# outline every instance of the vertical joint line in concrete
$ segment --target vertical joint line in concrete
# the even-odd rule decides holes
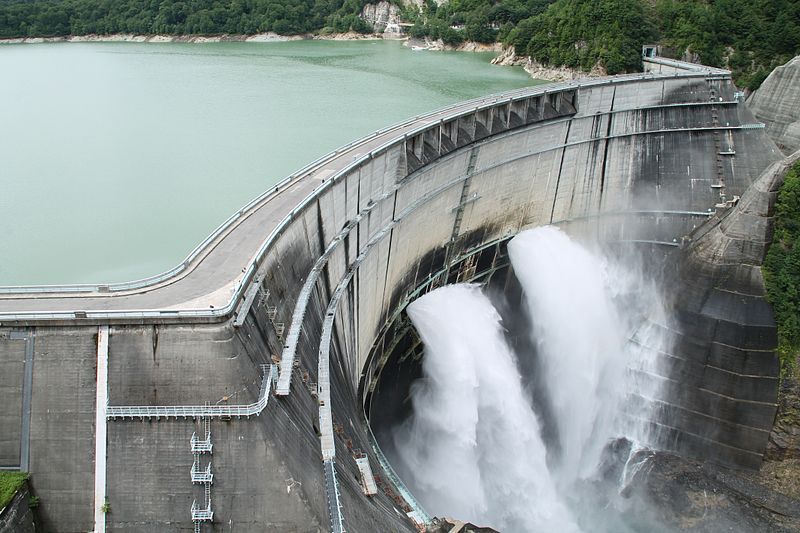
[[[604,142],[604,148],[601,172],[600,193],[599,207],[602,207],[602,203],[604,191],[606,173],[607,169],[607,162],[609,145],[611,140],[612,126],[614,115],[614,107],[617,87],[614,85],[610,110],[608,116],[608,120],[606,134],[606,138]]]
[[[445,268],[444,279],[445,284],[449,278],[450,270],[450,264],[452,257],[455,242],[461,230],[461,225],[471,183],[471,178],[475,170],[479,149],[478,145],[473,145],[470,152],[467,168],[458,205],[456,207],[456,215],[454,219],[453,228],[450,239],[447,244],[444,268]]]
[[[95,472],[94,495],[94,520],[95,524],[94,533],[105,533],[106,529],[105,513],[106,483],[107,425],[108,385],[108,362],[109,326],[100,326],[98,330],[97,355],[96,404],[95,437]]]
[[[470,153],[467,170],[463,182],[461,194],[458,205],[456,207],[456,216],[454,220],[453,230],[451,236],[450,243],[454,243],[460,232],[461,224],[471,184],[471,178],[475,171],[479,150],[478,146],[473,145]]]
[[[35,332],[32,328],[29,329],[25,338],[25,360],[24,365],[23,388],[22,422],[20,444],[20,470],[25,471],[29,471],[30,467],[30,435],[31,415],[32,393],[33,367]]]
[[[558,192],[560,184],[560,180],[563,170],[564,161],[571,129],[572,120],[567,121],[567,126],[562,151],[557,178],[551,210],[551,214],[549,223],[553,224],[554,213],[558,197]]]

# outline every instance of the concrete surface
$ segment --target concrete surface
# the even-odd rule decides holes
[[[0,396],[3,400],[0,404],[0,457],[0,466],[9,467],[19,467],[22,440],[23,396],[23,382],[26,346],[27,342],[23,332],[7,330],[3,342],[0,342]]]
[[[75,327],[71,328],[45,328],[36,331],[31,413],[29,484],[36,495],[40,497],[38,512],[42,528],[47,531],[90,531],[93,527],[94,436],[97,327]]]
[[[322,327],[335,288],[343,294],[333,312],[329,362],[331,428],[342,517],[348,531],[414,531],[407,514],[413,506],[381,470],[362,409],[387,362],[381,352],[395,337],[394,320],[419,287],[441,279],[437,274],[487,244],[486,251],[475,255],[480,266],[502,260],[502,241],[524,228],[556,222],[607,241],[653,242],[645,246],[669,250],[719,210],[721,183],[727,199],[743,195],[764,169],[782,156],[748,110],[734,98],[735,87],[725,72],[694,71],[675,75],[641,75],[539,87],[461,105],[366,140],[287,185],[284,191],[261,201],[209,247],[185,273],[159,285],[128,292],[2,294],[0,302],[0,364],[15,374],[0,375],[0,385],[12,400],[0,413],[14,431],[23,398],[19,359],[25,344],[12,338],[14,329],[28,324],[35,335],[30,436],[32,486],[41,497],[41,516],[48,531],[89,531],[93,526],[97,328],[87,324],[109,324],[108,395],[110,405],[193,405],[222,402],[251,403],[258,396],[262,365],[279,360],[302,285],[319,257],[348,223],[354,227],[332,252],[311,292],[300,330],[288,396],[272,399],[258,418],[212,421],[214,483],[211,490],[215,522],[200,526],[207,531],[328,531],[331,527],[320,445],[320,400],[316,389]],[[108,420],[106,483],[110,510],[105,519],[109,531],[190,531],[190,506],[203,490],[190,482],[190,437],[204,427],[199,419]],[[772,390],[749,377],[754,368],[768,378],[774,370],[746,341],[735,351],[720,346],[683,364],[689,408],[718,421],[702,438],[702,449],[711,454],[730,448],[745,450],[747,459],[764,453],[760,433]],[[698,420],[687,418],[678,399],[667,397],[676,439],[692,439]],[[376,471],[379,494],[368,498],[362,492],[355,458],[364,452]],[[11,433],[0,442],[3,461],[14,462],[13,441],[23,438]],[[251,262],[263,241],[280,225],[262,259]],[[754,398],[767,405],[765,412],[738,407]],[[751,328],[771,327],[762,314],[753,314]],[[251,291],[250,308],[235,309],[246,291]],[[722,373],[707,368],[702,357],[714,358]],[[720,147],[735,147],[735,155],[719,156]],[[316,189],[316,195],[300,209],[293,208]],[[339,169],[346,169],[340,178],[323,180]]]
[[[753,112],[758,119],[768,124],[767,132],[787,156],[800,148],[800,90],[800,56],[797,56],[786,64],[777,68],[768,76],[759,89],[752,94],[747,101]]]

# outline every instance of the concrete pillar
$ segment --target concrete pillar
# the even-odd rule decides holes
[[[94,533],[105,533],[106,529],[105,515],[106,481],[107,424],[106,411],[108,403],[108,360],[109,326],[100,326],[98,330],[97,353],[96,407],[95,440],[95,472],[94,495]]]

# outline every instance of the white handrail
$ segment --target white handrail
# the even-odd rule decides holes
[[[255,403],[242,405],[149,406],[107,406],[107,418],[112,419],[120,418],[124,419],[131,418],[206,418],[259,416],[268,403],[271,384],[276,378],[276,365],[261,365],[266,367],[262,380],[259,398]]]

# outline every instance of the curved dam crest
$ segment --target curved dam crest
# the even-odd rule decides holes
[[[41,498],[39,513],[47,530],[179,531],[197,524],[205,530],[230,527],[238,531],[411,531],[428,517],[391,470],[376,445],[365,416],[376,416],[375,399],[389,390],[404,350],[404,307],[420,293],[453,281],[508,282],[506,241],[522,229],[551,223],[596,240],[641,247],[660,257],[690,253],[679,245],[724,213],[733,213],[765,170],[783,157],[738,97],[728,72],[651,59],[648,66],[658,72],[536,87],[460,104],[363,139],[292,177],[217,234],[180,273],[139,286],[44,289],[0,294],[0,388],[8,400],[0,409],[0,465],[30,470],[32,488]],[[747,333],[751,314],[734,317],[711,313],[692,287],[684,291],[688,315],[708,317],[693,331],[681,331],[666,377],[674,383],[657,423],[670,430],[670,450],[745,468],[760,464],[776,405],[775,325],[759,315],[754,336]],[[726,224],[742,243],[765,240],[759,225],[732,224],[743,217],[728,215]]]

